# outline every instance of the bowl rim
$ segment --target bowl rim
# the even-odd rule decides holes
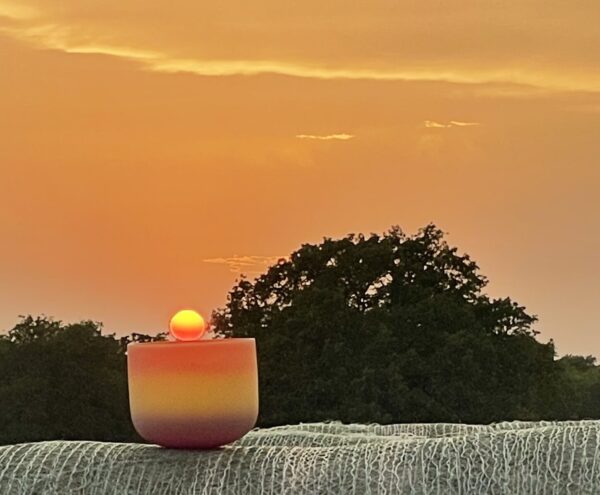
[[[226,342],[230,342],[235,341],[235,342],[244,341],[248,342],[250,341],[255,342],[255,338],[249,337],[227,337],[223,338],[202,339],[190,341],[167,340],[148,342],[130,342],[126,347],[135,346],[152,346],[156,347],[163,346],[171,346],[175,344],[179,346],[188,345],[186,346],[195,345],[226,345]]]

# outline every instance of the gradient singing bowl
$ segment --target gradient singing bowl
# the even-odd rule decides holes
[[[258,414],[258,378],[255,340],[251,338],[229,338],[183,342],[168,342],[130,343],[127,348],[129,395],[131,417],[136,430],[146,441],[170,448],[203,449],[215,448],[239,439],[255,426]]]

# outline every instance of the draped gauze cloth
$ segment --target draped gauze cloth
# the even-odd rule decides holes
[[[404,493],[427,494],[529,494],[600,493],[600,421],[571,421],[566,422],[508,422],[489,425],[444,424],[346,425],[334,422],[303,424],[253,430],[234,444],[212,451],[167,450],[153,445],[76,441],[57,441],[0,446],[0,494],[244,494],[395,494]]]

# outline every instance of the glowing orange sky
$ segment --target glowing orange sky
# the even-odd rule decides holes
[[[409,232],[432,221],[449,233],[449,241],[473,256],[490,279],[491,294],[512,297],[540,316],[541,339],[555,338],[560,353],[600,354],[600,65],[600,5],[597,1],[567,2],[420,2],[376,0],[367,3],[307,1],[290,5],[283,2],[107,0],[0,0],[0,328],[9,329],[21,314],[45,313],[67,321],[84,318],[103,321],[108,332],[165,331],[171,314],[183,307],[193,307],[205,314],[223,302],[239,271],[256,272],[276,256],[286,255],[303,243],[353,232],[380,232],[397,223]]]

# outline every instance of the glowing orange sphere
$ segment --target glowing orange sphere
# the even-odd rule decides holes
[[[171,318],[169,327],[171,335],[177,340],[182,341],[189,341],[200,340],[206,329],[206,324],[203,318],[200,314],[193,310],[186,309],[178,312]]]

